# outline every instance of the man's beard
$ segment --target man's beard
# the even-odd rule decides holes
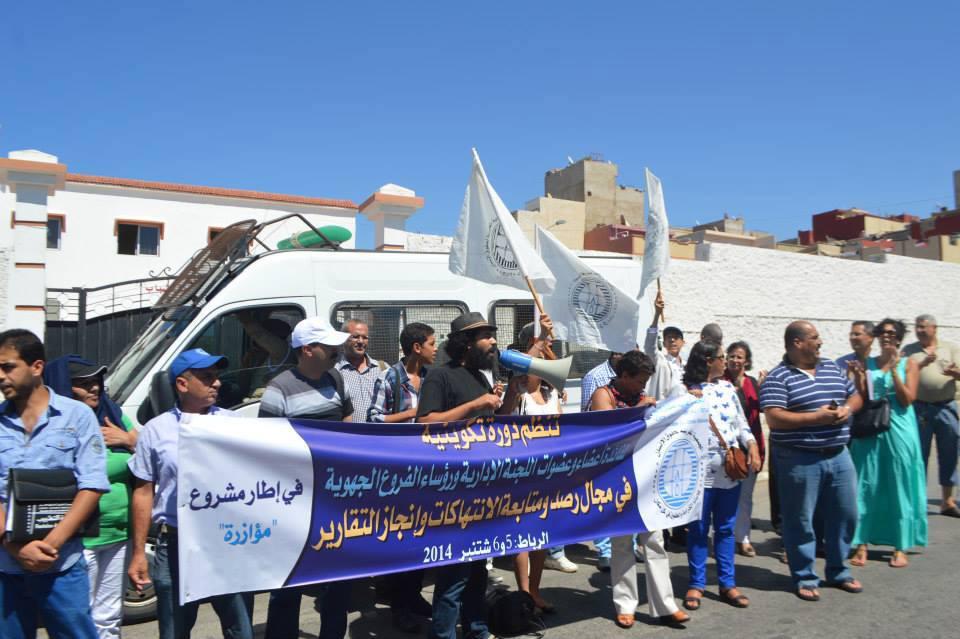
[[[468,368],[483,370],[492,370],[497,360],[498,353],[496,347],[491,348],[489,351],[485,352],[475,346],[471,346],[466,353],[464,360],[464,365]]]

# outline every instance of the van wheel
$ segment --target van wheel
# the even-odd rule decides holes
[[[156,618],[157,602],[153,582],[146,587],[139,593],[127,577],[123,603],[123,624],[133,624],[152,620]],[[153,535],[149,536],[145,545],[145,551],[152,578],[156,540]]]

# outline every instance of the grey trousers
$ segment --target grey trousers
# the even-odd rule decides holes
[[[638,541],[644,552],[646,589],[651,617],[660,617],[673,614],[679,610],[675,601],[670,576],[669,558],[664,547],[663,531],[658,531],[638,534]],[[635,614],[639,601],[638,586],[632,536],[627,535],[612,538],[611,577],[614,605],[618,614]]]

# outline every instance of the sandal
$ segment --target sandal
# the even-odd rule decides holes
[[[801,587],[796,590],[797,597],[804,601],[815,602],[820,601],[820,595],[816,588],[805,587]]]
[[[868,553],[866,545],[861,545],[856,550],[854,554],[850,559],[849,562],[852,566],[859,567],[863,567],[866,565]]]
[[[960,508],[956,505],[951,505],[940,511],[940,515],[949,517],[960,518]]]
[[[635,624],[635,619],[633,614],[617,614],[615,620],[616,625],[622,628],[627,629],[631,628]]]
[[[755,557],[757,553],[754,547],[749,543],[737,543],[737,551],[741,556],[748,557]]]
[[[703,590],[695,588],[690,588],[687,592],[683,604],[686,609],[693,611],[698,610],[700,607],[703,594]],[[690,593],[697,593],[694,595]]]
[[[902,568],[907,567],[909,562],[905,553],[899,550],[895,550],[891,556],[889,563],[890,567],[898,568]]]
[[[858,594],[863,592],[863,587],[861,583],[855,579],[851,579],[851,580],[830,584],[831,586],[852,594]]]
[[[728,604],[737,608],[747,608],[749,605],[749,598],[738,591],[737,586],[725,589],[719,589],[720,599]]]

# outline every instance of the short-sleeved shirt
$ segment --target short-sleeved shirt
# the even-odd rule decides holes
[[[296,369],[291,369],[282,373],[270,381],[261,399],[258,417],[285,417],[333,421],[341,421],[355,412],[349,388],[343,385],[343,397],[338,390],[338,385],[334,377],[335,373],[328,371],[319,379],[313,380],[304,376]]]
[[[937,361],[921,368],[918,383],[917,399],[924,402],[937,403],[955,401],[957,386],[956,380],[942,372],[945,364],[954,363],[960,366],[960,347],[953,343],[938,340],[936,351]],[[904,355],[916,361],[918,365],[926,358],[927,354],[919,342],[915,342],[904,347],[903,351]]]
[[[140,480],[154,483],[155,487],[152,517],[153,523],[164,523],[172,527],[177,527],[177,483],[179,426],[183,414],[179,407],[175,407],[153,418],[140,430],[134,456],[128,463],[132,475]],[[212,406],[206,414],[226,416],[237,415],[232,411]]]
[[[581,381],[581,393],[580,408],[581,412],[585,412],[589,410],[590,401],[595,391],[599,388],[608,384],[616,375],[608,360],[588,371],[583,377]]]
[[[711,416],[727,447],[741,446],[745,449],[749,448],[749,444],[756,441],[737,395],[737,390],[728,380],[720,380],[715,383],[707,383],[700,385],[704,402],[708,405]],[[708,461],[704,487],[726,489],[735,487],[739,482],[730,478],[726,473],[724,466],[725,450],[721,445],[715,433],[711,430],[708,447]]]
[[[449,362],[442,366],[431,368],[421,385],[417,416],[422,417],[431,413],[447,411],[491,392],[491,387],[485,376],[480,371],[467,368],[457,363]],[[494,415],[492,408],[480,411],[475,411],[466,416],[468,418]]]
[[[381,378],[386,370],[386,366],[381,364],[378,360],[366,356],[367,367],[361,372],[342,356],[335,366],[342,376],[350,397],[356,417],[355,421],[366,421],[370,407],[374,400],[374,393],[377,380]]]
[[[833,360],[820,359],[812,376],[785,360],[768,374],[760,388],[760,406],[762,410],[770,408],[783,408],[793,412],[813,412],[834,402],[839,406],[844,404],[848,398],[856,393],[853,383]],[[808,450],[847,445],[849,438],[849,419],[841,425],[812,426],[788,430],[771,430],[771,441],[778,445]]]
[[[12,402],[0,402],[0,498],[6,508],[8,498],[7,485],[9,471],[14,468],[35,469],[71,469],[75,475],[78,489],[105,493],[111,489],[107,476],[105,448],[96,416],[88,406],[72,399],[58,395],[48,387],[49,400],[47,409],[29,435]],[[62,546],[57,560],[47,572],[59,572],[69,569],[82,555],[82,543],[80,537],[74,536]],[[0,550],[0,573],[22,574],[26,572],[6,550]]]

